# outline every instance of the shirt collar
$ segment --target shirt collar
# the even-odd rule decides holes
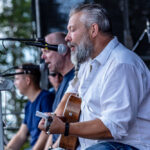
[[[119,43],[118,39],[116,38],[118,37],[114,37],[106,46],[98,56],[93,59],[93,61],[97,61],[98,62],[102,65],[105,64],[105,63],[109,57],[112,51]]]

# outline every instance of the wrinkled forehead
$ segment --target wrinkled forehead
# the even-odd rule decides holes
[[[59,34],[55,33],[52,33],[48,35],[45,37],[45,40],[48,44],[57,45],[61,43],[63,43],[61,38]]]
[[[45,41],[49,44],[54,44],[54,45],[59,43],[57,41],[54,35],[53,37],[52,37],[45,37]]]

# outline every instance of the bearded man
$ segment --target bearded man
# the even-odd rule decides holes
[[[53,116],[53,121],[48,129],[50,133],[69,135],[79,137],[79,145],[76,149],[87,150],[114,150],[119,149],[123,150],[150,149],[150,133],[149,135],[150,127],[150,110],[149,108],[150,104],[150,74],[149,70],[139,56],[125,47],[118,41],[117,37],[113,36],[109,16],[105,8],[98,4],[84,4],[76,7],[71,10],[68,26],[68,33],[65,39],[66,39],[71,50],[71,57],[74,63],[77,67],[80,63],[80,68],[74,79],[70,84],[64,97],[71,94],[78,94],[82,98],[80,119],[79,122],[71,123],[65,123],[56,115],[62,113],[65,106],[66,101],[65,97],[61,101],[55,112],[57,114]],[[42,120],[39,125],[40,128],[44,130],[44,120]]]

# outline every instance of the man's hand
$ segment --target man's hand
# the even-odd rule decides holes
[[[53,116],[56,114],[50,113],[45,114],[41,112],[39,112],[37,110],[36,115],[43,118],[42,119],[40,122],[38,127],[40,127],[38,128],[44,131],[48,131],[52,121],[53,121]]]
[[[39,123],[38,126],[39,129],[45,131],[46,133],[45,123],[45,119],[42,118]]]
[[[53,120],[49,128],[49,132],[52,134],[64,134],[65,128],[65,122],[62,121],[63,117],[59,117],[53,114],[47,114],[52,117]],[[42,130],[46,132],[45,123],[45,119],[41,119],[41,121],[39,123],[38,127],[41,131]]]
[[[53,116],[53,120],[50,127],[50,133],[55,134],[64,134],[65,130],[65,122],[62,121],[62,118],[64,117],[60,117],[55,115]]]

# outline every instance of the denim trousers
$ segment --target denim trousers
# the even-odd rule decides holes
[[[98,143],[87,148],[85,149],[88,150],[138,150],[138,149],[132,146],[120,143],[116,142],[101,142],[103,143]]]

